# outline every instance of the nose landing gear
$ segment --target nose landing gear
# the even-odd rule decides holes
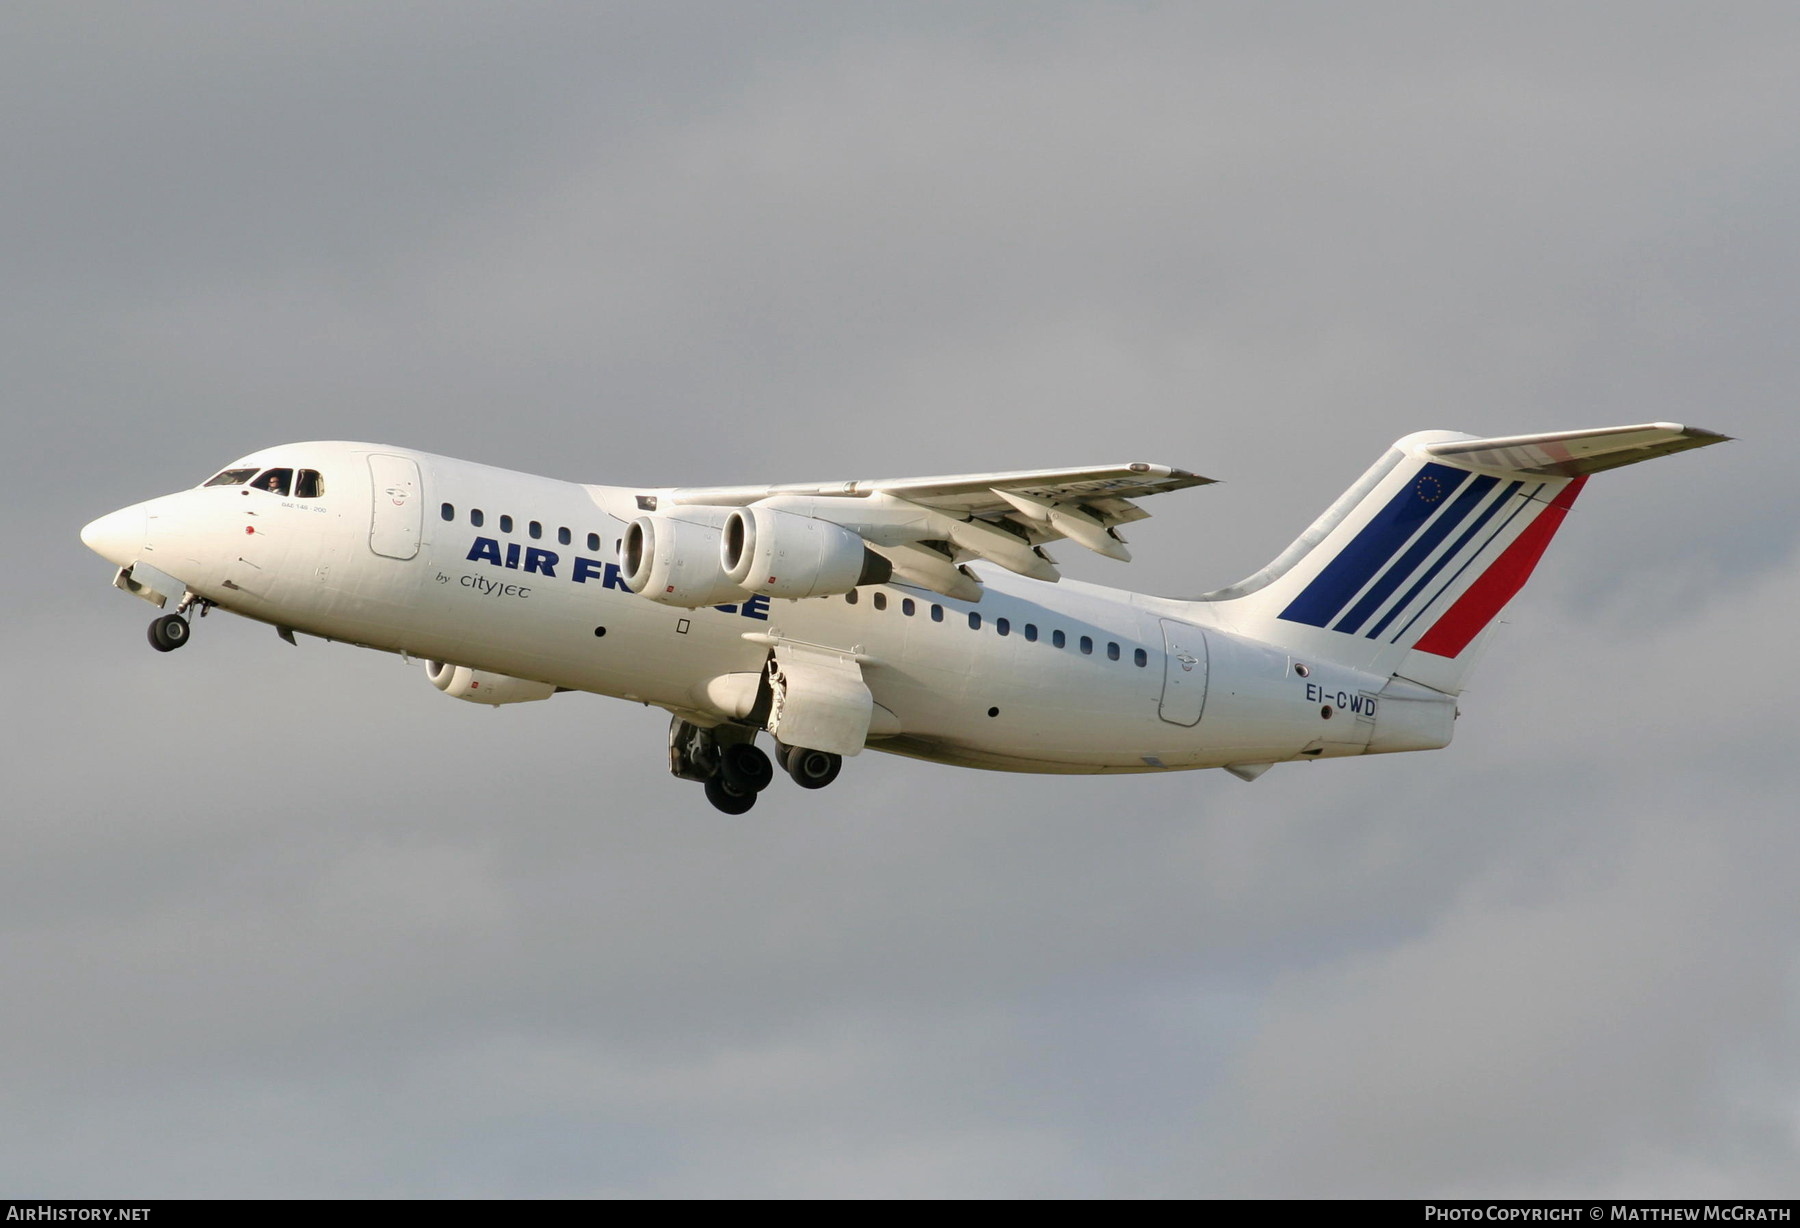
[[[213,603],[188,591],[177,605],[174,612],[154,619],[148,626],[148,638],[152,647],[159,652],[171,652],[187,643],[192,632],[186,614],[197,606],[200,617],[205,617]]]
[[[151,646],[159,652],[170,652],[183,645],[189,640],[190,630],[188,621],[179,613],[161,616],[149,623],[148,636]]]

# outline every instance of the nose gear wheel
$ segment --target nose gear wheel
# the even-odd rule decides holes
[[[168,614],[151,621],[148,630],[148,636],[151,646],[160,652],[170,652],[180,647],[188,641],[190,630],[187,620],[178,614]]]

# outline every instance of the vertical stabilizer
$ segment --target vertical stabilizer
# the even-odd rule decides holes
[[[1592,473],[1725,440],[1726,436],[1676,424],[1654,424],[1488,439],[1441,431],[1420,432],[1402,439],[1270,566],[1238,585],[1205,596],[1226,623],[1244,634],[1380,675],[1396,674],[1449,694],[1460,691],[1493,621],[1525,583]]]

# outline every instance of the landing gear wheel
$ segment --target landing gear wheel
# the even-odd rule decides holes
[[[795,782],[803,788],[816,789],[825,787],[836,779],[842,769],[842,756],[834,753],[801,747],[790,747],[783,757],[783,766]]]
[[[189,637],[189,626],[186,620],[178,614],[169,614],[153,620],[149,626],[148,633],[149,642],[157,651],[164,652],[172,651],[186,643]]]
[[[738,792],[719,775],[706,781],[704,787],[705,796],[715,808],[727,814],[738,815],[748,812],[756,803],[756,793],[752,791]]]
[[[774,769],[767,755],[752,743],[742,742],[725,747],[720,754],[720,769],[718,779],[725,781],[733,790],[753,795],[767,787],[773,780]]]

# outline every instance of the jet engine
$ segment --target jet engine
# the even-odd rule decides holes
[[[437,661],[425,661],[427,676],[438,689],[455,698],[493,706],[546,699],[558,689],[552,684],[536,682]]]
[[[692,608],[740,601],[749,594],[726,575],[721,563],[721,534],[719,525],[661,514],[639,517],[627,526],[621,546],[621,577],[632,592],[662,604]],[[718,509],[708,509],[716,516],[722,515]]]
[[[796,598],[845,593],[860,585],[885,583],[892,575],[892,563],[869,549],[860,535],[837,524],[756,505],[733,510],[725,519],[720,559],[729,579],[746,589],[775,597]]]

